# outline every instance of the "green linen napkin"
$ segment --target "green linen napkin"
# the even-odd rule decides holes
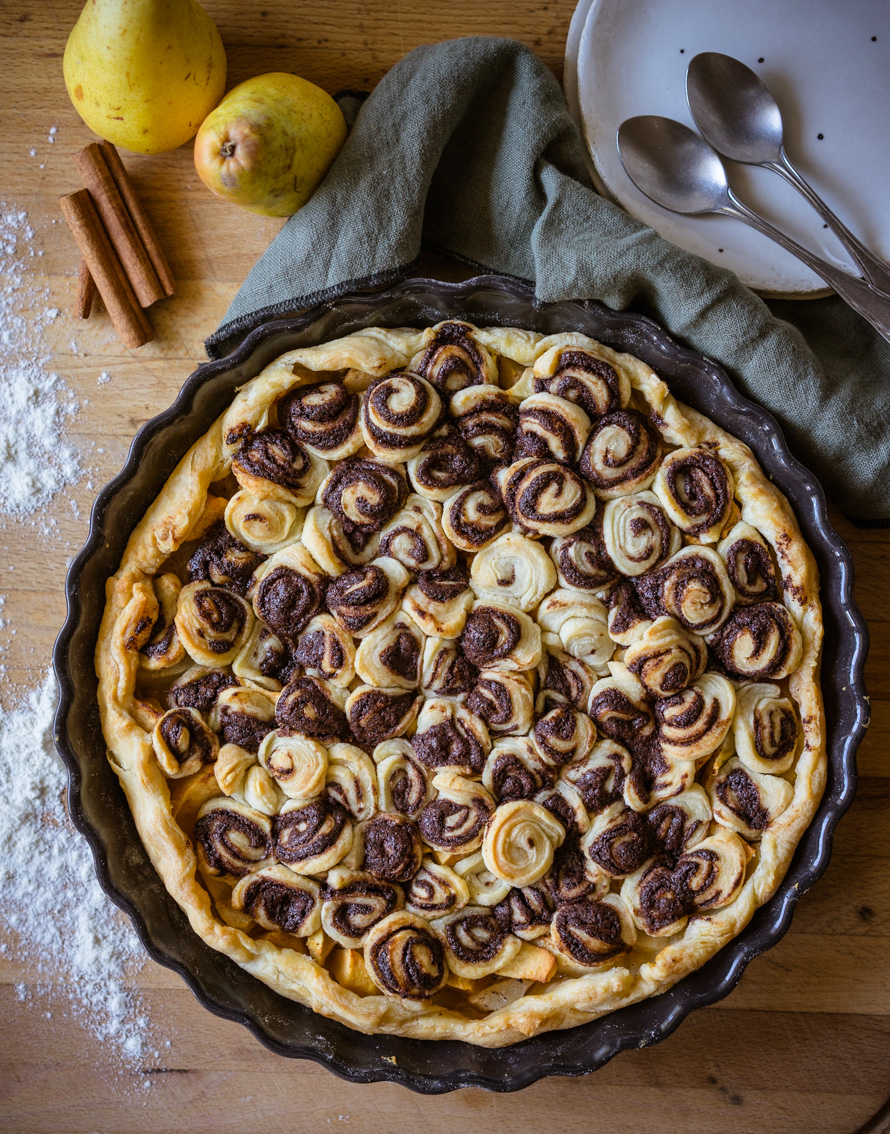
[[[593,190],[584,162],[583,145],[554,76],[530,50],[509,39],[467,38],[416,49],[394,66],[360,108],[350,135],[316,194],[285,226],[253,269],[206,347],[211,358],[223,356],[259,323],[344,294],[405,278],[415,265],[422,246],[445,251],[479,267],[532,282],[541,301],[595,298],[615,309],[631,309],[655,319],[679,341],[722,364],[744,395],[772,410],[797,456],[819,476],[829,496],[850,517],[870,525],[890,522],[890,345],[838,299],[764,303],[731,273],[669,243]]]

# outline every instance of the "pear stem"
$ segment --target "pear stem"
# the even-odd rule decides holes
[[[236,145],[233,141],[228,141],[221,146],[220,151],[221,157],[228,159],[235,155]]]

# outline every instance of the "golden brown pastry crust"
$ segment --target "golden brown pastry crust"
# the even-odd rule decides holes
[[[780,596],[800,631],[803,658],[785,684],[800,717],[803,739],[795,765],[786,777],[794,786],[789,807],[763,832],[741,889],[728,906],[691,917],[678,935],[644,940],[608,967],[526,986],[526,993],[504,1006],[485,1012],[482,993],[453,976],[445,994],[423,1003],[382,995],[363,978],[343,976],[359,963],[353,956],[325,965],[326,947],[320,937],[299,938],[279,933],[252,934],[225,921],[225,902],[215,902],[189,833],[202,804],[221,794],[211,763],[188,779],[167,781],[152,744],[152,731],[163,712],[152,699],[137,695],[141,647],[160,610],[152,579],[166,570],[168,557],[219,520],[227,504],[220,486],[231,471],[232,456],[246,430],[266,428],[276,399],[298,386],[343,372],[347,389],[360,392],[374,379],[410,365],[427,343],[424,331],[372,329],[333,342],[286,353],[240,389],[224,415],[192,446],[131,535],[117,573],[107,583],[107,601],[96,651],[101,717],[110,761],[122,784],[142,840],[167,889],[188,916],[193,930],[206,942],[283,995],[365,1033],[384,1032],[428,1039],[457,1039],[490,1047],[507,1045],[548,1030],[571,1027],[668,989],[731,940],[775,891],[822,795],[826,774],[824,719],[818,676],[822,631],[816,567],[785,497],[764,475],[748,447],[690,408],[677,403],[664,382],[643,362],[575,333],[545,337],[521,329],[475,329],[475,341],[495,358],[508,359],[508,374],[528,367],[509,393],[516,405],[534,392],[532,365],[555,348],[581,349],[611,365],[631,392],[631,402],[656,424],[663,446],[675,449],[711,447],[732,473],[735,505],[725,532],[740,519],[763,535],[778,563]]]

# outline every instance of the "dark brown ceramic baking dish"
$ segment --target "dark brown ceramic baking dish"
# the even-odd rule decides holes
[[[215,1014],[244,1023],[271,1051],[313,1060],[353,1082],[395,1081],[419,1092],[437,1093],[472,1084],[499,1091],[514,1091],[550,1075],[579,1075],[594,1070],[624,1049],[652,1044],[668,1036],[691,1011],[727,996],[751,959],[776,943],[787,930],[797,900],[827,868],[835,826],[852,801],[856,785],[855,752],[869,718],[862,677],[867,644],[867,630],[852,597],[851,556],[827,520],[824,493],[812,474],[793,458],[773,417],[741,396],[719,366],[680,346],[651,320],[589,302],[539,303],[527,286],[502,277],[483,276],[458,285],[413,279],[372,295],[347,296],[256,329],[229,357],[200,366],[186,382],[174,404],[139,431],[122,472],[100,492],[93,509],[89,539],[70,567],[67,583],[68,616],[54,649],[54,664],[61,688],[55,739],[69,772],[69,803],[73,820],[91,844],[100,881],[112,900],[129,914],[150,956],[180,973],[201,1003]],[[105,597],[105,580],[116,570],[128,535],[188,448],[229,403],[235,390],[285,350],[331,339],[366,326],[420,326],[455,316],[485,325],[521,326],[546,333],[575,329],[642,358],[667,380],[674,394],[747,443],[790,499],[820,570],[825,622],[823,682],[828,729],[829,776],[825,796],[775,897],[758,911],[746,929],[709,962],[666,993],[570,1030],[552,1032],[501,1050],[380,1035],[364,1036],[281,997],[198,939],[151,866],[106,755],[99,722],[93,654]]]

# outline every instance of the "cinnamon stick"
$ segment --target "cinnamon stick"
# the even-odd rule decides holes
[[[143,243],[127,210],[126,206],[109,169],[104,155],[98,144],[92,143],[74,155],[74,160],[85,186],[89,191],[107,233],[129,278],[140,305],[146,307],[163,298],[165,294]]]
[[[170,268],[151,223],[136,193],[128,173],[114,145],[107,141],[101,141],[100,147],[111,175],[125,203],[130,216],[140,236],[166,296],[174,295],[175,283]]]
[[[152,329],[138,302],[121,263],[107,235],[88,191],[84,189],[59,197],[59,204],[77,242],[82,255],[116,330],[127,347],[133,349],[140,347],[153,338]]]
[[[81,258],[78,272],[79,286],[75,310],[75,317],[79,319],[88,319],[92,308],[96,292],[95,282],[82,256]]]

